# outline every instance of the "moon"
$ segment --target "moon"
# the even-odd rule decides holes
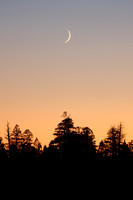
[[[69,42],[71,38],[71,34],[70,30],[67,30],[68,34],[69,34],[68,39],[63,43],[65,44]]]

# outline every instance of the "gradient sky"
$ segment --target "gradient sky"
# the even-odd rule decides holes
[[[42,143],[48,145],[51,139],[53,139],[53,133],[58,123],[62,120],[61,116],[64,111],[68,111],[73,119],[75,126],[87,126],[92,129],[96,137],[97,142],[106,137],[106,134],[111,125],[117,125],[122,121],[125,128],[127,141],[133,140],[133,46],[133,0],[31,0],[25,0],[21,1],[15,0],[0,0],[0,114],[0,134],[4,139],[7,119],[9,121],[12,129],[13,129],[16,123],[19,124],[22,131],[28,128],[32,131],[35,137],[37,136]],[[64,45],[63,42],[68,38],[67,28],[71,31],[72,37],[69,43]]]

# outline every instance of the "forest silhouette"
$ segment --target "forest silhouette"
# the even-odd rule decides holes
[[[9,124],[7,121],[6,130],[6,135],[5,137],[6,141],[4,144],[2,137],[0,137],[0,161],[2,162],[11,160],[16,161],[41,161],[47,164],[51,162],[56,163],[60,162],[73,163],[81,162],[84,163],[89,163],[93,164],[94,162],[101,163],[118,163],[127,164],[133,166],[133,140],[127,143],[126,143],[123,125],[121,122],[118,126],[112,126],[107,132],[107,137],[100,142],[97,146],[96,143],[95,136],[92,130],[88,127],[75,127],[72,119],[69,114],[65,111],[62,116],[62,120],[57,126],[53,134],[54,135],[54,139],[50,141],[49,145],[42,147],[41,143],[38,138],[33,139],[33,134],[28,128],[22,133],[20,129],[19,125],[16,124],[12,131]]]

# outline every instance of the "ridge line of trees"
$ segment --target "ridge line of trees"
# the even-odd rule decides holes
[[[88,161],[92,162],[96,160],[99,161],[107,161],[105,160],[114,161],[129,161],[133,163],[133,140],[127,143],[126,143],[123,124],[121,122],[117,127],[113,126],[109,129],[107,133],[107,137],[100,142],[98,147],[96,144],[95,136],[92,130],[88,127],[75,127],[72,119],[69,114],[65,111],[62,115],[63,119],[57,126],[53,134],[56,137],[52,140],[51,140],[48,147],[45,145],[42,149],[42,146],[38,138],[33,139],[33,134],[28,128],[23,132],[21,132],[19,125],[16,124],[13,130],[11,130],[8,121],[5,139],[6,137],[7,142],[3,143],[2,137],[0,137],[0,161],[9,160],[40,160],[45,162],[54,161],[72,161],[70,162],[79,161]]]

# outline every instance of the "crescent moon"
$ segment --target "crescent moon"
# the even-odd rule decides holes
[[[68,39],[64,42],[64,44],[68,43],[70,41],[71,37],[71,33],[68,29],[67,31],[69,35]]]

